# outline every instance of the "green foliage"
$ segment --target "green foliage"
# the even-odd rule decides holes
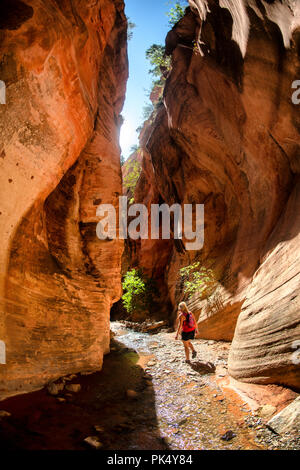
[[[224,307],[224,301],[221,288],[215,277],[213,270],[204,266],[200,267],[199,261],[192,264],[180,269],[180,275],[183,282],[183,289],[185,294],[192,295],[196,293],[200,295],[200,298],[207,300],[208,312],[210,315],[221,311]]]
[[[157,77],[161,78],[162,74],[162,68],[168,70],[170,69],[170,61],[171,61],[170,57],[166,56],[165,55],[165,47],[161,45],[157,44],[152,44],[146,51],[146,57],[149,61],[150,63],[153,67],[149,71],[149,73],[155,77]]]
[[[127,37],[128,41],[132,39],[133,35],[133,30],[136,26],[135,22],[134,24],[127,16]]]
[[[141,276],[140,272],[135,269],[133,269],[127,272],[122,283],[122,287],[124,292],[122,298],[123,304],[128,313],[133,313],[134,310],[140,310],[143,306],[143,302],[146,286],[144,281]]]
[[[152,44],[146,51],[146,57],[149,61],[152,67],[149,70],[149,74],[153,75],[152,88],[149,93],[149,96],[157,85],[163,89],[166,78],[171,68],[171,57],[165,55],[165,47],[160,44]],[[171,2],[172,7],[167,14],[169,18],[169,25],[174,26],[184,15],[187,4],[187,0],[179,0]],[[153,112],[157,111],[157,109],[162,102],[162,98],[155,106],[151,103],[145,104],[143,111],[143,119],[148,120],[151,116]]]
[[[136,312],[145,312],[149,313],[153,307],[153,295],[155,291],[155,286],[152,280],[143,275],[141,271],[136,269],[130,269],[126,274],[122,283],[123,293],[122,299],[124,307],[129,314]]]
[[[125,161],[125,157],[122,155],[120,155],[120,161],[121,167],[124,165]]]
[[[187,7],[187,2],[184,0],[177,0],[173,5],[169,12],[166,13],[169,19],[169,25],[173,27],[184,15],[186,7]]]
[[[126,188],[132,193],[130,194],[134,194],[135,188],[141,172],[141,164],[137,160],[133,160],[127,163],[128,167],[128,172],[124,178],[123,183]],[[131,199],[130,202],[131,204]]]
[[[180,269],[180,276],[184,283],[184,293],[192,295],[197,292],[203,296],[207,296],[211,294],[216,287],[217,283],[212,269],[207,268],[203,266],[201,268],[199,261]]]
[[[139,150],[139,146],[136,144],[135,144],[131,146],[130,150],[131,154],[137,152]]]
[[[153,104],[151,103],[147,103],[149,104],[145,104],[145,106],[143,108],[143,117],[144,121],[148,120],[150,117],[154,110]]]

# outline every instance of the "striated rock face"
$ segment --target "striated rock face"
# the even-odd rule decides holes
[[[300,18],[299,3],[291,1],[216,1],[192,0],[185,16],[166,37],[166,53],[172,55],[172,69],[166,82],[162,106],[158,107],[155,119],[142,140],[145,170],[140,179],[136,191],[139,201],[158,201],[169,203],[203,203],[205,207],[205,238],[203,250],[197,252],[185,251],[185,242],[173,244],[166,260],[159,249],[144,261],[142,260],[152,242],[145,241],[141,248],[140,258],[142,266],[147,264],[160,270],[161,283],[168,287],[163,303],[171,299],[175,311],[177,302],[183,298],[182,287],[178,282],[178,269],[196,260],[213,269],[217,282],[218,308],[196,295],[188,302],[198,317],[201,337],[230,340],[234,337],[230,357],[230,373],[237,379],[262,383],[279,383],[300,387],[299,366],[292,361],[293,341],[300,338],[299,257],[299,191],[298,186],[300,142],[299,136],[300,122],[299,106],[292,104],[292,82],[299,78]]]
[[[250,382],[264,383],[272,381],[279,383],[283,381],[296,388],[300,387],[300,361],[299,357],[300,335],[299,318],[300,314],[299,301],[299,283],[300,211],[300,181],[298,177],[286,207],[262,252],[261,265],[255,274],[252,282],[246,292],[245,300],[238,321],[229,357],[229,370],[232,376]]]
[[[100,241],[96,235],[96,208],[102,202],[117,205],[121,189],[120,155],[118,139],[120,121],[119,116],[123,103],[127,76],[126,25],[123,0],[41,2],[34,0],[2,2],[0,28],[1,44],[0,77],[7,87],[7,104],[0,107],[1,119],[0,175],[1,285],[1,310],[0,339],[6,342],[6,365],[0,365],[0,397],[31,390],[62,374],[101,368],[103,356],[109,349],[109,313],[111,305],[120,297],[120,264],[123,248],[122,241]]]

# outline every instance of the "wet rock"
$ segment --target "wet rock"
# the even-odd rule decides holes
[[[299,432],[300,426],[300,395],[292,403],[286,407],[272,418],[267,423],[269,427],[279,434],[284,432],[295,431]]]
[[[262,418],[270,418],[277,410],[275,406],[268,404],[261,407],[259,413]]]
[[[184,418],[178,422],[178,425],[181,426],[187,422],[187,418]]]
[[[152,379],[152,375],[150,374],[144,374],[143,377],[143,379],[147,380],[151,380]]]
[[[156,365],[156,361],[150,361],[147,363],[148,364],[146,365],[151,367]]]
[[[66,390],[67,390],[74,393],[78,393],[81,389],[81,385],[79,384],[70,384],[66,386]]]
[[[100,441],[97,436],[90,436],[86,438],[85,437],[84,442],[87,444],[91,447],[97,450],[101,449],[103,446],[103,445]]]
[[[221,436],[222,441],[223,440],[228,441],[234,438],[235,436],[236,438],[236,434],[232,431],[230,430],[228,431],[224,434]]]
[[[134,330],[135,331],[152,333],[156,332],[168,324],[164,321],[154,322],[148,321],[146,320],[145,322],[139,323],[127,321],[122,322],[125,326],[126,328],[130,328]]]
[[[160,329],[167,324],[165,323],[167,322],[161,321],[160,322],[149,324],[144,326],[143,331],[146,332],[152,331],[155,330]]]

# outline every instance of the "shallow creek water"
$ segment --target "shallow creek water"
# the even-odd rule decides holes
[[[225,343],[195,339],[194,344],[198,354],[189,365],[185,363],[182,342],[174,340],[174,333],[161,332],[151,335],[125,329],[121,323],[113,322],[111,328],[114,335],[111,342],[111,352],[104,359],[103,370],[94,374],[65,377],[66,383],[81,384],[81,390],[77,393],[68,393],[65,388],[57,397],[49,395],[46,389],[10,398],[0,403],[0,409],[8,411],[12,415],[0,421],[0,449],[84,449],[88,447],[84,439],[89,436],[96,436],[104,450],[159,449],[181,450],[222,449],[263,449],[255,437],[255,430],[245,423],[251,411],[235,394],[224,394],[217,381],[225,376],[229,344]],[[230,440],[225,440],[221,437],[228,431],[232,431]]]
[[[198,339],[193,342],[198,356],[191,360],[191,364],[186,364],[182,342],[174,340],[174,333],[160,333],[153,335],[126,330],[118,323],[113,323],[112,330],[116,335],[117,341],[127,347],[135,350],[139,356],[139,363],[145,370],[147,377],[147,385],[152,388],[154,400],[157,423],[160,435],[167,444],[170,449],[257,449],[262,448],[254,439],[254,432],[245,425],[245,419],[251,412],[239,397],[225,396],[217,382],[217,376],[222,377],[227,374],[227,361],[229,344],[224,342],[207,341]],[[234,436],[229,442],[221,438],[228,431],[232,431]]]

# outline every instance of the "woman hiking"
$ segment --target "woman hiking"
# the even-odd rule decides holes
[[[178,307],[179,319],[179,323],[177,331],[175,338],[177,341],[180,331],[182,330],[181,336],[185,350],[186,362],[190,364],[189,353],[190,355],[190,348],[192,352],[192,358],[196,357],[197,353],[190,341],[195,338],[195,332],[199,333],[195,318],[192,312],[189,311],[185,302],[181,302]]]

